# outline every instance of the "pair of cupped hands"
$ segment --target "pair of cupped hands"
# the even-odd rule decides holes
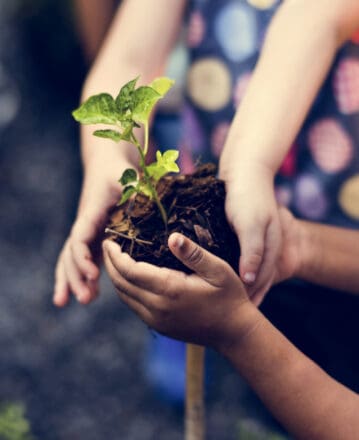
[[[277,205],[271,179],[253,178],[244,186],[242,182],[226,181],[226,211],[228,219],[238,236],[241,247],[241,255],[239,263],[239,275],[224,261],[208,252],[182,235],[174,232],[169,238],[168,245],[174,255],[193,271],[191,275],[165,268],[161,268],[142,262],[136,262],[115,243],[109,240],[99,243],[107,217],[108,210],[118,201],[120,193],[116,180],[107,175],[101,180],[85,180],[77,218],[59,256],[55,276],[54,303],[58,306],[67,305],[71,292],[80,303],[88,304],[98,296],[99,265],[103,257],[105,266],[121,300],[137,313],[143,321],[160,332],[181,340],[214,346],[230,332],[231,319],[235,314],[235,322],[242,321],[245,332],[245,311],[260,304],[272,284],[294,276],[300,264],[300,225],[287,209]]]

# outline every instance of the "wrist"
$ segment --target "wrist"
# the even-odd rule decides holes
[[[250,158],[232,157],[228,160],[222,156],[219,163],[219,177],[226,182],[236,180],[236,181],[240,180],[244,184],[250,183],[253,179],[257,181],[258,177],[269,182],[273,182],[276,170],[269,164],[265,161],[257,158]]]
[[[112,168],[108,167],[100,161],[88,165],[85,170],[78,210],[78,216],[86,213],[92,215],[97,212],[103,213],[114,206],[120,199],[122,191],[122,186],[118,181],[121,176],[121,171],[127,168],[126,164],[120,164],[116,162],[112,164]]]
[[[214,349],[225,357],[230,358],[232,353],[237,350],[252,333],[257,329],[264,317],[255,305],[251,301],[247,300],[239,306],[239,308],[233,311],[229,319],[226,319],[225,331],[213,346]]]
[[[294,277],[303,279],[307,279],[309,275],[316,268],[314,267],[318,262],[318,251],[321,252],[321,247],[317,245],[317,237],[312,228],[310,223],[306,221],[296,219],[297,224],[298,236],[298,258],[296,267],[294,273]]]

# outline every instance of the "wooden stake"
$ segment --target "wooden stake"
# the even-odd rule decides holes
[[[204,347],[191,344],[186,344],[186,401],[185,424],[185,440],[204,440],[205,436],[205,424],[204,420],[205,416],[204,397],[204,357],[205,351]]]

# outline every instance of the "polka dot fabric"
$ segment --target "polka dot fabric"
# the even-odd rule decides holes
[[[217,162],[221,152],[236,109],[243,99],[259,54],[268,25],[282,1],[278,0],[191,0],[189,13],[187,43],[190,59],[186,90],[187,102],[184,113],[182,149],[183,165],[188,170],[192,170],[197,160]],[[340,50],[332,67],[295,142],[284,161],[276,178],[276,193],[279,202],[285,204],[299,217],[341,226],[359,228],[359,33],[359,29]]]

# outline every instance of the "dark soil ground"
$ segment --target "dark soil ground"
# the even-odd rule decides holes
[[[151,337],[147,328],[120,303],[106,277],[102,280],[101,297],[92,305],[85,308],[73,302],[64,310],[56,310],[51,302],[55,260],[73,221],[80,185],[81,172],[76,124],[71,121],[70,112],[77,104],[83,69],[78,61],[79,53],[75,47],[62,58],[47,46],[49,39],[67,35],[58,29],[59,22],[48,13],[48,29],[37,28],[42,22],[27,16],[25,26],[21,20],[6,18],[6,0],[0,0],[0,83],[0,117],[0,353],[0,402],[24,402],[36,438],[42,440],[156,440],[174,440],[182,438],[182,410],[163,401],[145,378],[143,353]],[[243,409],[250,398],[239,378],[226,362],[211,353],[207,403],[208,439],[219,440],[237,439],[237,422],[243,417],[252,417],[254,413]]]

